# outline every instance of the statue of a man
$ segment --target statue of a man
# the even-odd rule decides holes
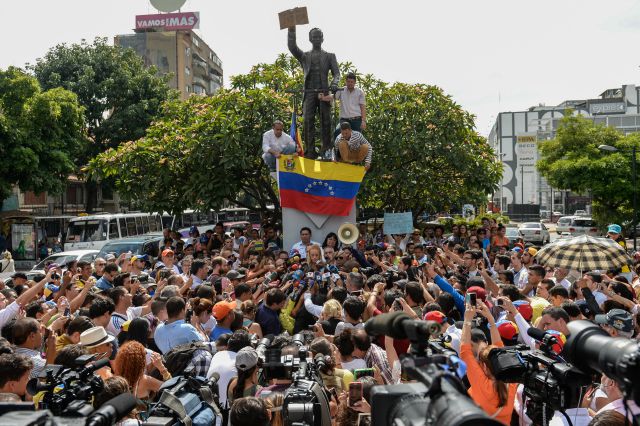
[[[340,73],[335,54],[322,50],[323,34],[319,28],[313,28],[309,34],[309,39],[312,45],[312,50],[304,53],[296,44],[296,30],[294,26],[288,29],[288,47],[293,56],[300,62],[304,72],[304,88],[303,107],[305,156],[309,158],[317,158],[315,147],[315,115],[318,110],[320,122],[322,147],[321,151],[322,155],[332,148],[331,109],[331,103],[320,99],[320,95],[326,94],[330,91],[335,92],[340,78]],[[328,75],[330,71],[333,78],[329,84]]]

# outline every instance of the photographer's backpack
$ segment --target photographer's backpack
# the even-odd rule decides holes
[[[206,351],[213,355],[208,345],[203,342],[192,342],[176,346],[164,355],[164,364],[173,377],[182,375],[193,359],[196,352],[200,350]]]

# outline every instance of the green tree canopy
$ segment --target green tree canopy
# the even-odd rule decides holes
[[[565,189],[580,193],[590,192],[593,198],[593,215],[600,224],[629,222],[632,216],[631,199],[633,190],[631,176],[631,157],[629,153],[622,152],[610,153],[599,150],[598,145],[611,145],[622,151],[630,151],[633,145],[640,147],[640,134],[631,134],[626,136],[614,129],[601,125],[596,125],[590,120],[577,116],[567,116],[561,120],[555,140],[539,142],[540,158],[537,164],[537,168],[553,187]]]
[[[233,77],[230,88],[208,98],[193,97],[185,102],[179,101],[170,102],[162,115],[149,129],[144,138],[98,156],[91,164],[91,171],[103,177],[115,177],[120,194],[138,201],[145,209],[176,211],[188,208],[219,208],[225,200],[244,205],[265,209],[268,204],[278,205],[277,193],[260,158],[262,133],[270,128],[274,119],[280,119],[288,123],[295,97],[290,92],[301,88],[303,74],[296,60],[288,55],[280,55],[274,64],[258,64],[247,74]],[[410,209],[417,215],[426,210],[432,211],[446,209],[468,202],[483,202],[499,181],[501,169],[485,139],[475,133],[473,117],[435,86],[384,83],[371,75],[359,77],[359,85],[367,92],[368,114],[368,127],[365,135],[374,145],[373,167],[367,175],[359,197],[361,206],[402,210]],[[344,71],[353,70],[353,65],[347,63],[340,65]]]
[[[12,187],[16,185],[23,191],[31,190],[36,193],[46,191],[56,193],[64,188],[68,175],[74,171],[73,157],[84,140],[83,109],[79,104],[75,94],[61,88],[42,91],[36,79],[19,69],[11,67],[5,71],[0,71],[0,157],[4,163],[0,171],[0,202],[11,194]]]
[[[64,88],[76,94],[85,111],[85,121],[90,143],[84,144],[77,154],[76,164],[79,168],[86,165],[90,159],[107,149],[117,147],[120,143],[141,138],[165,101],[176,96],[167,84],[169,76],[159,76],[156,67],[146,68],[142,59],[133,50],[107,45],[107,38],[97,38],[91,45],[84,41],[79,44],[61,44],[54,47],[42,58],[29,67],[45,90],[60,87]],[[91,196],[86,210],[91,210],[96,200]]]

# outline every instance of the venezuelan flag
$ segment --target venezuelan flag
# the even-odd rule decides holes
[[[290,128],[290,136],[294,141],[302,156],[304,153],[302,146],[301,137],[299,129],[297,125],[297,117],[295,112],[293,112],[292,115],[292,120]]]
[[[365,173],[364,167],[338,162],[317,161],[296,156],[281,155],[278,161],[278,181],[281,206],[295,209],[305,212],[326,215],[347,216],[351,209]]]

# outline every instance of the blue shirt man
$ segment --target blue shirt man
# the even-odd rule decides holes
[[[286,303],[286,296],[279,288],[272,288],[266,292],[265,302],[258,310],[256,314],[255,320],[261,327],[263,335],[279,335],[282,331],[282,325],[279,319],[279,311],[283,308]]]
[[[235,318],[234,310],[237,305],[235,301],[220,301],[214,305],[212,313],[217,322],[216,327],[211,331],[210,336],[211,341],[217,340],[222,334],[232,334],[230,327]]]
[[[108,263],[105,267],[102,277],[96,281],[96,287],[103,291],[112,289],[114,287],[113,282],[118,273],[118,266],[113,263]]]
[[[176,346],[196,341],[204,341],[203,337],[196,329],[193,325],[185,323],[186,309],[186,304],[182,298],[177,296],[169,299],[166,304],[168,319],[165,323],[159,325],[156,329],[154,336],[155,343],[164,355]]]

